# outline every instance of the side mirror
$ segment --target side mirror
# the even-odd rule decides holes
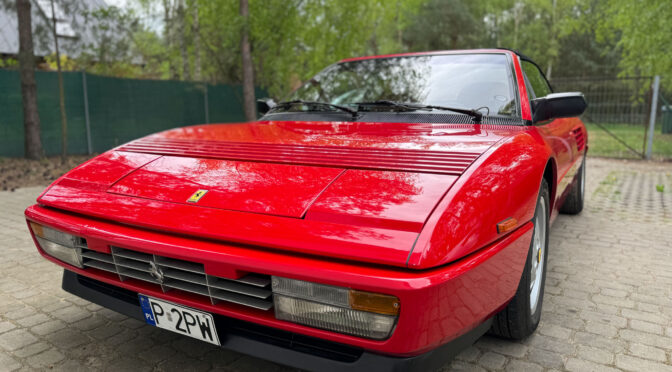
[[[582,93],[578,92],[568,92],[564,93],[553,93],[543,97],[535,99],[531,101],[533,114],[533,123],[535,123],[551,119],[557,118],[574,117],[579,116],[587,109],[587,103]]]
[[[275,101],[271,98],[266,98],[262,99],[258,99],[257,102],[257,112],[262,115],[265,114],[271,109],[277,105]]]

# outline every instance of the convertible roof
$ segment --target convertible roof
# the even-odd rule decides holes
[[[519,51],[515,49],[506,48],[500,47],[502,48],[496,48],[499,50],[504,50],[509,51],[515,54],[520,57],[520,59],[529,61],[536,64],[532,59],[523,54]]]
[[[508,48],[488,48],[486,49],[474,49],[452,50],[432,51],[418,52],[404,53],[381,55],[367,56],[347,58],[340,61],[338,63],[360,60],[395,57],[408,56],[437,55],[447,54],[470,53],[511,53],[517,55],[521,60],[525,60],[536,64],[533,60],[517,50]]]
[[[487,49],[475,49],[453,50],[429,51],[420,52],[400,53],[381,55],[367,56],[347,58],[339,61],[339,63],[352,61],[393,57],[412,56],[435,55],[455,54],[464,53],[511,53],[516,54],[515,52],[507,49],[495,48],[491,48]]]

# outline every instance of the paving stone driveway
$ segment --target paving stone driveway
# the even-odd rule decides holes
[[[535,334],[523,342],[509,342],[486,336],[458,356],[445,370],[502,370],[525,371],[559,370],[582,371],[672,371],[672,163],[663,164],[591,159],[588,164],[587,204],[583,214],[576,216],[559,216],[552,230],[545,299],[541,326]],[[60,289],[61,270],[38,255],[28,235],[22,213],[43,188],[39,187],[0,193],[0,371],[53,369],[58,370],[164,371],[219,370],[264,372],[290,369],[260,360],[223,350],[148,326],[67,294]],[[663,193],[656,191],[656,185],[664,185]]]

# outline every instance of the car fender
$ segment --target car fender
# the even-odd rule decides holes
[[[428,219],[408,258],[407,267],[417,269],[424,269],[434,267],[460,259],[501,238],[513,230],[498,234],[497,224],[509,218],[515,219],[516,223],[514,230],[532,219],[541,180],[548,162],[552,157],[552,151],[535,129],[531,127],[510,137],[504,138],[494,145],[470,166],[445,195]]]

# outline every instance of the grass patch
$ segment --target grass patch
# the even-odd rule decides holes
[[[589,144],[589,155],[619,158],[628,158],[637,159],[639,157],[624,146],[598,126],[591,123],[585,123],[588,130]],[[601,124],[631,147],[643,153],[644,144],[645,128],[642,126],[623,124]],[[661,134],[661,127],[657,127],[654,133],[652,157],[659,160],[668,159],[672,159],[672,134]]]

